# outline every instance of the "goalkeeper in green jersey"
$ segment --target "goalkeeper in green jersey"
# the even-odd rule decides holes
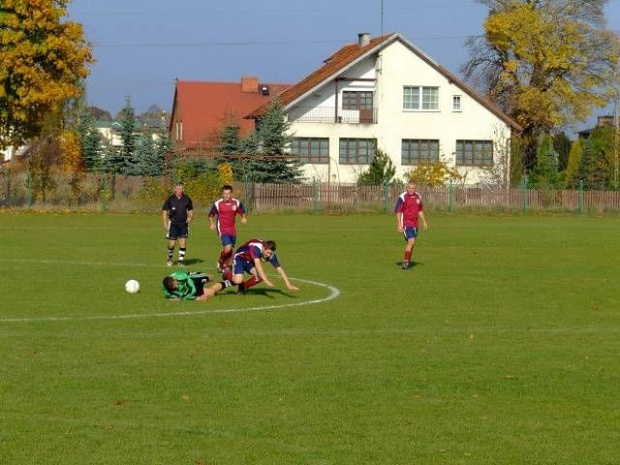
[[[207,300],[223,289],[231,286],[231,282],[227,280],[205,287],[214,277],[201,272],[197,272],[177,271],[165,277],[162,284],[165,297],[172,300],[197,300],[202,301]]]

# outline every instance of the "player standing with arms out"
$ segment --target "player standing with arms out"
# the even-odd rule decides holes
[[[233,261],[233,271],[226,269],[223,275],[224,279],[230,280],[235,284],[239,285],[239,292],[244,293],[248,289],[263,281],[269,287],[274,287],[274,285],[266,276],[261,261],[270,262],[284,281],[289,292],[300,290],[291,283],[283,268],[280,264],[276,255],[276,245],[274,241],[257,239],[251,239],[242,245],[236,250]],[[253,276],[246,281],[242,281],[246,272]]]
[[[424,215],[421,197],[416,191],[417,187],[415,182],[410,181],[406,187],[406,191],[399,195],[395,208],[397,227],[397,231],[403,234],[407,243],[406,246],[402,266],[402,270],[410,269],[412,253],[418,234],[418,219],[421,219],[424,230],[428,229],[428,225]]]
[[[213,204],[208,214],[211,230],[216,230],[221,240],[222,248],[219,259],[217,261],[217,268],[220,272],[228,265],[233,254],[234,248],[236,244],[236,226],[235,222],[237,214],[241,216],[241,224],[247,224],[247,213],[243,203],[233,197],[233,187],[225,184],[222,188],[222,197]]]
[[[183,183],[179,182],[175,186],[174,192],[165,202],[162,208],[162,213],[163,225],[168,241],[168,251],[166,265],[172,266],[175,245],[178,239],[179,244],[178,253],[178,265],[183,267],[186,253],[186,240],[189,234],[189,224],[192,220],[193,216],[193,206],[192,201],[183,191]]]

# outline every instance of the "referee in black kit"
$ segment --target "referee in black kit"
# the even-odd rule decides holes
[[[193,216],[193,206],[192,201],[183,191],[183,183],[179,182],[175,184],[174,193],[165,202],[162,208],[163,225],[168,241],[168,251],[166,265],[172,267],[174,249],[177,239],[179,243],[178,258],[178,265],[183,267],[186,251],[186,242],[189,232],[189,224],[192,220]]]

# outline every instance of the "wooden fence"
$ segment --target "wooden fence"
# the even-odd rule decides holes
[[[465,208],[480,209],[504,209],[519,210],[542,209],[565,210],[581,212],[590,210],[605,211],[620,211],[620,191],[538,190],[518,188],[506,189],[496,189],[473,187],[446,187],[435,188],[420,188],[419,191],[428,207],[454,211]],[[238,183],[235,187],[236,195],[246,202],[250,208],[259,211],[283,210],[306,211],[342,210],[359,211],[391,211],[402,188],[375,186],[364,186],[328,184],[307,184],[293,185]]]

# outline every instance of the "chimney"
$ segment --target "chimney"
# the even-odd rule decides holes
[[[259,93],[259,82],[258,78],[254,77],[241,77],[241,91],[244,93]]]
[[[358,45],[361,47],[367,46],[370,42],[370,33],[367,32],[363,32],[358,34]]]
[[[598,116],[597,119],[597,125],[598,127],[602,127],[613,126],[614,124],[614,118],[615,117],[606,115],[607,116]]]

